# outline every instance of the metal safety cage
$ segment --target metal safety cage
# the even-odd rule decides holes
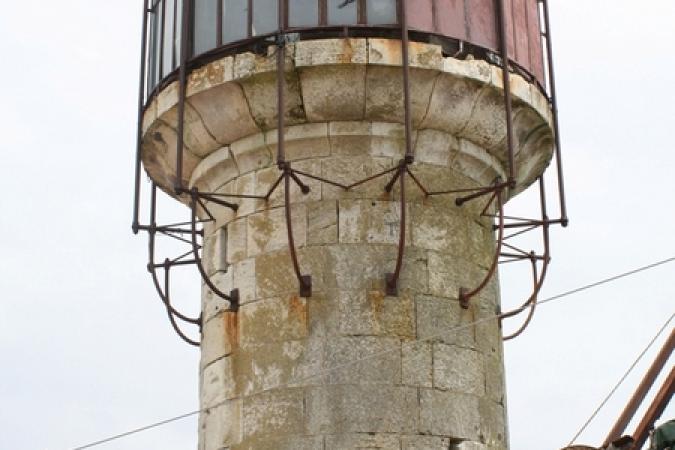
[[[484,289],[495,274],[499,264],[525,262],[532,268],[533,290],[519,308],[499,314],[499,320],[505,320],[527,312],[523,325],[505,340],[519,336],[531,321],[539,292],[544,282],[551,258],[550,243],[550,227],[554,225],[568,226],[557,109],[548,0],[537,0],[538,31],[546,56],[542,76],[533,75],[510,57],[505,6],[505,0],[494,0],[494,10],[498,33],[498,49],[492,50],[460,39],[409,29],[409,0],[397,0],[396,5],[396,24],[389,26],[367,24],[367,0],[344,0],[345,4],[355,3],[358,23],[335,27],[327,20],[327,0],[318,0],[319,23],[314,27],[289,27],[289,8],[294,0],[278,0],[276,30],[257,36],[254,29],[253,2],[262,0],[247,0],[247,27],[244,39],[225,43],[223,32],[222,0],[214,0],[217,12],[215,48],[195,55],[195,0],[144,0],[139,83],[137,146],[135,173],[135,191],[132,230],[147,232],[149,237],[149,270],[172,325],[181,338],[195,346],[200,341],[189,338],[178,324],[201,327],[202,318],[186,317],[173,307],[170,294],[170,270],[177,266],[195,265],[206,286],[214,293],[229,303],[229,311],[236,313],[239,305],[238,291],[222,292],[212,281],[204,267],[200,253],[204,223],[215,221],[211,208],[227,208],[236,211],[240,200],[248,199],[268,200],[277,189],[283,190],[289,250],[301,297],[312,297],[312,278],[300,268],[294,239],[290,208],[290,184],[295,184],[307,195],[311,189],[302,179],[311,179],[350,191],[379,178],[390,177],[384,190],[391,193],[397,183],[400,203],[400,233],[395,267],[385,277],[387,295],[397,296],[406,242],[406,188],[409,181],[427,197],[452,195],[456,207],[460,208],[469,202],[484,201],[482,216],[493,219],[496,243],[492,263],[483,280],[476,286],[464,286],[457,294],[463,308],[468,308],[472,299]],[[286,159],[284,142],[285,118],[283,112],[285,89],[284,64],[288,42],[299,39],[322,39],[337,36],[374,36],[400,39],[402,55],[401,79],[404,95],[405,156],[394,166],[367,178],[346,185],[325,177],[295,169]],[[183,137],[187,74],[191,70],[217,57],[234,52],[267,50],[270,45],[276,46],[278,141],[276,159],[279,176],[266,195],[228,194],[201,191],[182,185]],[[497,179],[487,186],[431,192],[415,173],[415,155],[413,150],[410,82],[409,45],[411,39],[429,42],[440,42],[446,54],[461,58],[467,48],[502,68],[508,153],[507,180]],[[539,215],[533,218],[509,216],[504,210],[509,191],[517,186],[510,77],[513,71],[538,84],[549,100],[553,116],[558,216],[552,219],[548,214],[546,186],[543,175],[538,178]],[[142,121],[146,101],[170,82],[178,79],[176,166],[174,193],[188,201],[191,213],[187,220],[172,224],[155,224],[157,185],[151,183],[150,223],[140,223]],[[190,252],[159,262],[155,261],[154,243],[158,233],[190,244]],[[540,233],[543,251],[538,252],[521,249],[514,242],[515,237],[534,232]],[[166,20],[167,8],[176,12],[172,20]],[[172,43],[166,52],[165,37]],[[198,210],[205,218],[198,221]],[[163,282],[157,274],[163,270]]]

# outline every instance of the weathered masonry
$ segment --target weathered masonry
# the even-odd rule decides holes
[[[549,262],[548,228],[566,222],[551,63],[546,2],[532,0],[145,0],[134,232],[149,232],[150,272],[176,331],[188,342],[201,347],[199,448],[205,450],[435,449],[492,450],[508,448],[505,408],[501,320],[529,310],[528,323]],[[530,262],[534,277],[532,292],[518,309],[502,314],[496,273],[498,262]],[[170,273],[182,266],[196,266],[203,279],[201,314],[191,318],[177,309],[170,293]],[[541,214],[535,218],[514,218],[505,213],[506,201],[535,183],[540,197]],[[158,224],[157,195],[163,191],[189,207],[186,221]],[[548,218],[543,173],[555,159],[560,219]],[[155,240],[160,235],[179,238],[189,249],[175,258],[159,259]],[[530,229],[542,234],[542,252],[522,251],[510,238]],[[152,180],[149,223],[141,223],[141,166]],[[199,340],[182,328],[185,323],[199,328]]]

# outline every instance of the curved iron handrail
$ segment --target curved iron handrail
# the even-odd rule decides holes
[[[195,189],[190,191],[191,198],[190,202],[191,216],[191,233],[192,249],[196,265],[204,282],[212,292],[225,300],[230,302],[230,307],[229,311],[236,312],[239,307],[239,293],[238,289],[232,289],[229,295],[220,290],[211,280],[203,265],[199,252],[199,247],[197,243],[196,216],[197,202],[201,206],[206,209],[205,205],[200,200]]]
[[[182,340],[191,345],[199,347],[200,346],[200,342],[190,338],[181,330],[176,321],[174,315],[167,305],[167,311],[170,322],[174,330]],[[168,269],[165,273],[165,289],[167,293],[167,297],[168,305],[170,305],[170,298],[168,297],[169,287],[169,282]],[[201,333],[201,317],[199,318],[200,331]]]
[[[550,237],[549,228],[551,223],[547,217],[544,176],[539,176],[539,183],[540,203],[542,211],[542,219],[541,223],[543,236],[544,252],[541,258],[543,262],[541,274],[537,280],[537,272],[536,259],[533,253],[530,254],[530,259],[532,266],[534,285],[533,292],[522,306],[511,311],[499,315],[500,325],[504,319],[516,316],[529,307],[530,310],[526,319],[522,326],[513,333],[504,337],[503,340],[508,341],[520,336],[527,328],[531,322],[536,310],[537,298],[545,280],[551,259],[550,252]]]
[[[504,183],[498,183],[494,189],[494,192],[490,201],[486,206],[484,213],[495,199],[497,201],[499,213],[499,219],[497,245],[493,261],[486,275],[482,281],[477,287],[470,291],[464,287],[460,287],[459,294],[459,299],[461,307],[468,310],[470,299],[482,291],[495,274],[498,264],[502,246],[504,233],[504,204],[502,200],[502,192],[505,187]]]

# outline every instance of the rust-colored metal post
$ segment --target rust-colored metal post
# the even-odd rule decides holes
[[[647,394],[653,385],[657,377],[662,370],[672,353],[675,346],[675,329],[672,329],[668,339],[657,356],[619,418],[603,443],[603,447],[607,447],[613,441],[619,438],[623,433]]]
[[[174,189],[177,194],[182,194],[184,188],[182,180],[183,176],[183,149],[185,100],[186,92],[188,52],[188,36],[190,32],[190,12],[191,4],[190,0],[185,0],[183,4],[182,19],[180,67],[179,70],[179,98],[177,108],[178,123],[177,124],[177,140],[176,163],[176,177]]]
[[[139,230],[140,189],[141,175],[141,152],[143,129],[142,125],[146,91],[145,79],[146,73],[146,64],[147,46],[148,0],[144,0],[143,9],[142,35],[141,50],[141,59],[139,79],[138,119],[137,130],[135,170],[135,176],[134,205],[132,228],[135,235]]]
[[[634,448],[636,450],[641,449],[648,437],[650,430],[662,414],[672,397],[675,390],[675,366],[671,371],[667,379],[659,391],[656,397],[650,406],[646,414],[639,424],[633,435],[635,441]]]

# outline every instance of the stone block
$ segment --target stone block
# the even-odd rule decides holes
[[[307,300],[296,296],[265,299],[242,305],[239,311],[239,320],[241,337],[240,341],[241,347],[257,344],[301,339],[307,336],[308,330],[308,321]]]
[[[234,58],[234,66],[233,70],[235,79],[242,80],[249,78],[262,73],[276,73],[277,67],[277,46],[270,44],[267,48],[265,54],[258,54],[250,52],[242,53],[238,53]],[[293,69],[295,48],[294,44],[290,44],[285,47],[285,55],[284,70],[289,71]]]
[[[233,79],[234,57],[229,56],[211,62],[203,66],[193,69],[188,76],[186,88],[186,94],[188,98],[194,95],[220,85]]]
[[[485,394],[485,369],[482,356],[474,350],[441,343],[437,343],[433,345],[433,384],[436,389],[448,390],[482,396]]]
[[[493,77],[493,66],[485,61],[469,58],[462,60],[451,57],[447,57],[443,59],[443,71],[454,76],[463,78],[484,84],[497,83],[501,77]]]
[[[359,243],[386,244],[398,244],[400,238],[401,214],[400,203],[391,201],[342,200],[339,203],[339,239],[340,243],[352,244]],[[406,217],[406,241],[410,243],[410,209],[408,206]]]
[[[321,370],[324,359],[324,351],[323,340],[304,340],[289,341],[258,344],[248,343],[232,355],[232,365],[237,393],[242,396],[250,396],[281,387],[300,387],[319,383],[322,379]]]
[[[231,359],[230,357],[224,357],[215,361],[202,369],[201,378],[200,401],[200,405],[207,408],[216,405],[220,405],[236,397],[237,395]]]
[[[329,137],[331,148],[331,154],[341,156],[360,156],[369,155],[371,148],[371,140],[372,126],[371,122],[357,121],[340,121],[336,122],[330,122],[329,127]]]
[[[176,175],[176,161],[177,135],[175,130],[159,119],[150,128],[143,138],[142,149],[141,155],[144,167],[147,172],[157,185],[173,193],[174,186],[178,185]],[[189,183],[190,175],[198,164],[201,159],[191,152],[189,147],[183,147],[183,158],[182,185],[187,186]]]
[[[416,299],[417,325],[417,332],[419,340],[457,345],[468,348],[475,348],[474,324],[475,316],[473,310],[463,310],[457,300],[419,295]]]
[[[343,450],[366,449],[395,450],[400,450],[400,438],[394,435],[380,434],[339,434],[326,436],[325,450]]]
[[[199,113],[186,101],[184,110],[183,135],[185,145],[189,147],[193,153],[198,156],[203,157],[208,155],[215,150],[223,146],[218,142],[207,128]],[[178,130],[178,108],[174,107],[165,112],[160,118],[174,129]]]
[[[455,299],[459,299],[459,289],[464,288],[472,290],[480,284],[487,274],[487,270],[481,268],[475,263],[456,256],[429,251],[428,257],[429,273],[429,291],[434,296]],[[474,299],[477,301],[479,297]]]
[[[346,38],[342,39],[328,39],[304,41],[297,42],[295,45],[295,67],[301,67],[321,65],[350,64],[365,64],[367,61],[367,41],[364,39],[353,39]]]
[[[245,398],[243,402],[243,423],[244,439],[266,435],[285,434],[300,434],[303,430],[303,390],[285,389],[259,394]]]
[[[251,215],[247,218],[248,226],[248,235],[247,248],[249,257],[255,256],[261,253],[268,253],[277,250],[287,249],[289,244],[285,208],[276,208]],[[293,237],[296,248],[302,247],[306,245],[307,226],[307,207],[303,204],[300,204],[291,206],[291,216],[293,232]]]
[[[506,168],[498,159],[489,153],[482,147],[467,139],[459,139],[459,150],[452,163],[452,168],[474,181],[483,188],[492,185],[498,176],[501,180],[507,180]],[[481,202],[471,202],[478,205]]]
[[[277,128],[277,82],[275,73],[262,73],[239,81],[243,89],[253,118],[258,127],[264,131]],[[306,122],[306,117],[302,99],[300,83],[297,73],[293,72],[285,72],[285,78],[284,115],[287,126]]]
[[[284,174],[275,165],[258,171],[256,175],[256,195],[263,196],[269,195],[268,200],[260,202],[261,207],[268,209],[284,205],[285,199],[285,189],[284,180],[279,178]],[[321,182],[302,175],[298,174],[298,178],[311,189],[307,194],[303,193],[300,187],[294,180],[290,179],[290,203],[313,202],[321,199],[322,186]],[[321,171],[321,161],[309,159],[295,162],[291,165],[296,170],[313,175],[320,175]],[[270,192],[276,183],[274,190]]]
[[[221,450],[224,448],[229,448],[240,442],[242,438],[242,400],[239,399],[226,402],[216,407],[207,410],[201,413],[199,418],[200,436],[199,450]]]
[[[325,370],[327,374],[327,382],[331,384],[374,384],[399,385],[401,380],[401,357],[400,342],[398,338],[363,336],[354,336],[352,337],[338,337],[327,340],[325,348]]]
[[[401,439],[402,446],[401,447],[402,450],[456,450],[451,444],[451,439],[434,436],[414,435],[416,436],[403,436]]]
[[[222,298],[216,294],[202,281],[202,317],[204,321],[207,321],[219,314],[224,312],[231,308],[230,302]],[[233,272],[231,269],[226,272],[218,272],[213,274],[210,279],[221,292],[229,294],[233,287]]]
[[[247,195],[255,195],[256,185],[257,179],[256,172],[249,172],[237,178],[234,184],[230,186],[227,193],[244,196]],[[222,198],[225,200],[239,205],[238,208],[234,214],[237,217],[242,218],[247,216],[262,208],[264,205],[264,201],[251,198]]]
[[[497,146],[503,142],[506,136],[506,119],[503,93],[490,87],[485,87],[481,92],[476,100],[472,114],[466,126],[458,135],[467,138],[483,148],[491,149]]]
[[[228,270],[227,257],[227,232],[226,228],[219,228],[214,233],[207,237],[205,239],[204,247],[202,255],[202,261],[206,272],[210,277],[217,272],[225,272]]]
[[[246,258],[247,256],[248,228],[247,217],[230,222],[227,226],[227,262],[230,264],[234,264]]]
[[[427,342],[414,341],[402,343],[402,384],[410,386],[431,388],[433,385],[433,378],[432,369],[433,365],[432,352],[432,344]]]
[[[143,113],[142,126],[142,134],[145,135],[152,124],[156,121],[157,117],[157,101],[155,97],[150,103],[146,105],[145,110]]]
[[[323,202],[308,203],[307,208],[308,220],[307,229],[307,245],[319,245],[336,243],[338,239],[338,212],[338,206],[335,202],[327,201]]]
[[[233,447],[229,450],[324,450],[323,442],[324,440],[323,436],[266,436],[261,438],[255,437],[247,439],[239,445]]]
[[[236,313],[224,312],[205,322],[203,326],[201,348],[202,352],[201,359],[201,366],[205,367],[217,360],[232,354],[233,350],[238,346],[239,334],[239,330],[238,319]]]
[[[160,117],[167,113],[171,109],[175,108],[179,100],[179,84],[176,80],[157,93],[156,100],[156,108],[157,117]]]
[[[480,439],[474,439],[485,443],[488,448],[494,448],[501,449],[507,446],[505,433],[506,431],[506,424],[505,411],[503,405],[492,401],[483,399],[479,405],[479,413],[481,417],[481,422]]]
[[[233,274],[233,288],[239,289],[240,303],[243,304],[251,302],[256,299],[255,285],[256,275],[256,262],[255,258],[251,258],[242,260],[232,265],[230,270]]]
[[[344,185],[350,185],[354,183],[380,174],[395,167],[394,161],[390,158],[375,158],[367,156],[336,156],[322,159],[322,177]],[[362,184],[347,191],[343,188],[326,184],[322,188],[322,196],[323,200],[339,198],[359,198],[388,200],[392,197],[385,192],[384,188],[394,174],[389,173]]]
[[[418,162],[436,165],[443,167],[449,167],[450,163],[454,157],[459,144],[456,138],[450,134],[441,131],[429,129],[424,129],[417,132],[415,147],[415,157]]]
[[[441,74],[436,80],[429,102],[429,108],[423,121],[419,128],[429,128],[443,131],[456,135],[465,128],[470,118],[479,93],[484,85],[475,81],[446,74]]]
[[[195,187],[199,190],[205,192],[215,192],[218,188],[234,179],[239,173],[237,166],[231,155],[229,147],[223,147],[210,154],[198,164],[192,173],[190,181],[190,187]]]
[[[375,121],[404,123],[404,92],[400,69],[381,66],[368,66],[366,73],[366,96],[365,115],[366,119]],[[436,71],[419,70],[411,69],[410,74],[410,92],[412,123],[418,126],[424,119],[428,109],[430,100],[438,74]]]
[[[420,431],[424,434],[430,434],[460,440],[479,440],[482,426],[481,415],[479,411],[479,399],[475,396],[447,391],[441,391],[433,389],[420,389]]]
[[[342,290],[338,293],[339,306],[339,331],[340,335],[365,336],[395,336],[403,338],[415,338],[414,304],[410,295],[402,294],[398,297],[385,297],[383,291],[375,290],[348,291]]]
[[[242,174],[270,166],[274,160],[271,151],[265,142],[264,134],[260,133],[256,133],[232,143],[231,148],[232,154],[239,170]]]
[[[293,161],[330,155],[330,145],[328,139],[328,123],[312,123],[287,127],[284,134],[285,150],[285,161]],[[268,131],[265,135],[265,141],[275,155],[277,154],[278,134],[277,129]]]
[[[384,275],[394,271],[398,251],[397,246],[389,245],[372,245],[367,247],[360,245],[343,245],[328,248],[330,258],[327,263],[330,270],[325,272],[325,282],[327,287],[336,287],[346,290],[352,290],[364,289],[384,291]],[[407,248],[404,255],[404,260],[399,282],[401,293],[410,292],[426,292],[428,288],[427,261],[425,253],[411,248]]]
[[[387,65],[402,66],[402,50],[401,41],[397,40],[377,38],[368,38],[368,60],[369,64],[380,65]],[[443,62],[442,51],[440,46],[425,44],[410,41],[408,51],[409,53],[408,58],[410,66],[415,68],[439,70],[443,67]]]
[[[188,102],[203,120],[207,130],[221,145],[227,145],[259,131],[253,117],[241,86],[233,82],[228,82],[214,87],[189,97]]]
[[[308,302],[309,321],[310,329],[310,335],[315,338],[333,338],[339,334],[339,323],[340,319],[339,312],[339,291],[335,289],[328,289],[323,292],[312,296],[311,301]]]
[[[308,120],[314,122],[359,120],[364,117],[366,98],[366,65],[335,65],[333,66],[318,66],[302,68],[299,72],[299,77],[306,115]]]
[[[500,404],[504,404],[505,400],[505,391],[504,368],[503,359],[501,353],[496,352],[485,355],[484,359],[486,383],[485,382],[486,398]]]
[[[298,293],[298,281],[292,263],[289,252],[283,249],[277,252],[262,254],[256,258],[256,295],[261,298]],[[329,260],[329,256],[325,247],[311,247],[299,249],[298,253],[300,270],[303,275],[311,275],[313,284],[312,289],[314,293],[321,292],[325,284],[324,278],[332,273],[332,265]]]
[[[417,431],[418,425],[418,403],[417,392],[415,388],[378,385],[348,386],[333,385],[325,387],[319,387],[308,390],[306,396],[306,430],[312,434],[365,433],[412,433]]]
[[[401,159],[405,156],[406,150],[405,128],[402,124],[381,122],[373,122],[371,126],[370,155],[377,157],[386,157],[394,159],[396,161]],[[414,149],[417,131],[412,131],[411,140]]]

